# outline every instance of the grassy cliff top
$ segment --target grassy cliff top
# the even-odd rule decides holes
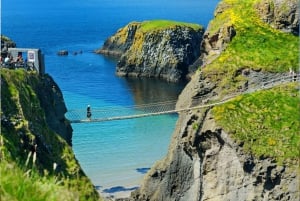
[[[200,25],[192,23],[181,22],[168,20],[153,20],[149,21],[145,21],[141,23],[141,28],[140,26],[141,31],[145,32],[152,31],[169,28],[170,27],[180,26],[184,26],[189,27],[195,30],[203,29],[204,28]]]
[[[299,136],[300,127],[299,116],[300,118],[299,83],[291,83],[270,89],[257,92],[250,94],[242,95],[227,103],[213,108],[214,117],[218,124],[235,139],[239,142],[243,142],[243,146],[245,150],[250,152],[258,157],[271,157],[275,159],[280,163],[289,159],[296,160],[300,158],[300,134]]]
[[[232,85],[237,85],[240,78],[236,76],[238,70],[245,68],[250,68],[254,70],[259,70],[267,72],[288,72],[289,68],[291,68],[297,71],[299,66],[299,37],[281,31],[273,28],[268,24],[264,23],[260,18],[258,14],[259,11],[255,8],[257,4],[260,0],[223,0],[219,6],[223,10],[217,13],[216,17],[211,21],[208,30],[211,36],[219,32],[219,30],[228,27],[233,27],[236,33],[232,40],[218,58],[202,70],[216,80],[221,80],[223,88]]]

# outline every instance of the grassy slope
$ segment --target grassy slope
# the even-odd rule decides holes
[[[1,177],[0,184],[0,199],[3,201],[12,201],[16,200],[33,201],[42,201],[46,200],[61,201],[70,201],[78,199],[78,195],[76,192],[69,190],[67,185],[58,184],[61,182],[54,177],[48,177],[44,176],[42,177],[34,171],[27,171],[27,173],[24,173],[24,169],[22,169],[13,162],[7,162],[6,160],[2,160],[0,164],[0,173]]]
[[[211,64],[203,70],[206,74],[214,78],[215,81],[220,81],[220,86],[226,88],[231,88],[229,91],[240,84],[238,83],[245,81],[240,77],[235,75],[239,69],[250,68],[254,70],[261,70],[271,72],[288,72],[290,67],[298,71],[299,62],[298,58],[299,52],[299,37],[279,31],[262,22],[257,13],[254,7],[258,0],[223,0],[223,3],[229,5],[227,9],[222,13],[217,15],[210,25],[211,29],[209,30],[212,35],[217,32],[220,27],[225,26],[233,26],[236,31],[236,35],[223,53]]]
[[[278,87],[272,89],[239,96],[232,101],[223,105],[214,107],[213,111],[217,122],[221,126],[239,142],[243,143],[243,148],[257,156],[273,157],[279,162],[288,161],[288,159],[299,160],[300,156],[300,139],[299,135],[300,125],[299,121],[300,117],[299,87],[295,83]],[[225,94],[235,90],[244,80],[241,76],[237,76],[237,71],[244,68],[248,68],[270,72],[288,72],[289,68],[297,69],[299,65],[298,56],[298,50],[299,38],[290,34],[284,33],[274,29],[260,20],[254,8],[255,3],[259,0],[225,0],[222,2],[231,6],[216,17],[211,23],[211,33],[217,32],[219,27],[225,25],[234,27],[236,31],[236,35],[226,49],[215,61],[203,69],[204,73],[210,76],[213,80],[218,81],[220,86]]]
[[[222,105],[213,108],[214,115],[219,125],[223,127],[231,136],[239,142],[243,142],[245,150],[249,151],[258,157],[262,156],[275,158],[278,162],[282,162],[288,159],[300,159],[300,124],[299,120],[300,116],[300,103],[299,84],[293,83],[291,84],[283,85],[269,90],[265,90],[249,94],[238,96],[234,100]]]
[[[1,69],[1,116],[7,118],[10,123],[6,125],[3,121],[1,127],[0,155],[1,163],[0,169],[1,173],[0,190],[1,200],[17,200],[21,196],[23,200],[44,200],[45,196],[50,197],[50,200],[64,200],[64,196],[68,194],[70,198],[78,198],[81,200],[97,200],[98,198],[91,183],[82,173],[70,146],[59,136],[47,127],[45,119],[44,111],[40,106],[40,101],[37,97],[36,90],[41,83],[38,75],[34,72],[30,73],[23,70],[11,70]],[[33,146],[38,140],[39,144],[38,151],[31,155]],[[55,173],[52,168],[54,162],[60,165],[60,171]],[[17,179],[13,179],[15,174],[21,176]],[[29,170],[30,174],[23,174]],[[56,192],[64,192],[62,195]]]

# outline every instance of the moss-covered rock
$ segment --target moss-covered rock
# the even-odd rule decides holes
[[[0,157],[1,162],[14,165],[18,171],[27,171],[29,170],[37,172],[34,177],[39,177],[46,184],[48,179],[51,184],[51,178],[55,177],[62,185],[68,191],[78,199],[83,200],[98,200],[99,197],[91,182],[85,175],[75,157],[71,147],[71,138],[72,130],[69,122],[64,116],[66,109],[64,104],[62,95],[58,87],[49,75],[42,76],[35,72],[29,72],[22,69],[12,70],[1,68],[1,136],[0,144],[1,148]],[[8,189],[3,187],[0,191],[9,195]],[[14,185],[16,181],[12,181],[7,186]],[[33,179],[30,175],[28,179]]]
[[[1,55],[2,57],[6,56],[8,48],[14,48],[16,47],[16,43],[6,36],[2,35],[1,36]]]
[[[200,55],[200,44],[202,39],[203,29],[200,25],[178,22],[162,20],[153,20],[155,21],[135,22],[131,23],[121,29],[114,35],[107,40],[102,48],[96,52],[108,55],[119,56],[120,60],[117,65],[117,74],[121,76],[133,76],[158,77],[173,82],[185,79],[187,75],[194,70],[188,68]]]

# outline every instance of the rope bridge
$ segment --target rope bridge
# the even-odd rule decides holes
[[[175,107],[177,100],[173,100],[169,101],[153,103],[133,106],[106,107],[103,109],[96,108],[92,108],[92,118],[87,118],[87,111],[84,109],[73,110],[69,110],[66,115],[66,118],[70,120],[70,123],[84,123],[99,122],[108,121],[129,119],[146,117],[167,114],[173,114],[191,110],[210,107],[228,102],[233,98],[241,94],[238,94],[228,97],[224,100],[215,103],[199,105],[194,107],[179,109],[176,110]],[[284,83],[293,82],[299,81],[300,74],[295,75],[285,76],[274,79],[270,81],[264,82],[260,85],[250,88],[243,93],[251,93],[255,91],[271,88],[274,86]]]
[[[72,123],[80,123],[97,122],[117,120],[137,118],[142,117],[172,113],[176,113],[175,110],[176,100],[171,100],[173,101],[169,101],[154,103],[132,106],[106,107],[102,109],[96,108],[92,108],[92,118],[86,118],[87,113],[86,110],[81,109],[77,110],[71,110],[67,112],[66,116],[70,121]]]

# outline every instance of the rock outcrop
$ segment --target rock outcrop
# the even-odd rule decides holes
[[[9,38],[3,35],[1,35],[1,54],[2,58],[4,56],[6,56],[8,49],[9,48],[14,48],[16,47],[16,43],[14,42]]]
[[[166,157],[156,163],[146,175],[140,188],[136,191],[132,193],[130,200],[141,201],[200,201],[215,201],[228,200],[232,201],[269,200],[299,200],[299,174],[297,171],[297,159],[290,165],[284,163],[280,165],[272,158],[264,157],[256,157],[243,149],[243,143],[239,143],[232,138],[222,127],[218,126],[210,108],[191,111],[186,113],[180,113],[179,118]],[[177,103],[177,108],[187,108],[211,101],[220,100],[220,95],[223,89],[218,86],[220,80],[214,80],[213,76],[208,76],[203,72],[197,71],[192,78],[181,94]],[[235,24],[226,21],[226,17],[222,16],[222,23],[216,24],[205,32],[202,44],[202,54],[198,61],[202,61],[205,68],[209,68],[211,63],[223,53],[237,34],[235,28]],[[278,73],[254,71],[248,69],[243,76],[246,76],[249,82],[254,85],[258,85],[262,80],[267,81],[277,77]],[[216,9],[215,16],[220,15],[236,3],[222,1]],[[240,66],[240,72],[244,71],[244,67]],[[274,0],[268,3],[278,2]],[[293,8],[294,4],[289,8]]]
[[[224,23],[224,24],[214,31],[212,31],[214,24],[209,24],[207,30],[211,30],[205,32],[203,38],[203,40],[201,44],[201,56],[200,58],[204,61],[203,64],[204,66],[208,64],[214,60],[227,46],[235,36],[236,34],[233,24],[228,24]],[[220,2],[216,8],[214,13],[214,17],[215,16],[222,13],[227,9],[228,5],[224,3]]]
[[[259,2],[256,6],[256,8],[262,20],[277,29],[279,29],[285,32],[292,33],[295,35],[299,35],[299,4],[297,0],[264,0]]]
[[[193,69],[189,69],[189,67],[200,55],[200,45],[203,33],[203,28],[200,26],[178,23],[171,22],[171,24],[162,28],[154,28],[146,30],[143,27],[148,23],[158,23],[155,21],[153,22],[131,23],[118,31],[115,35],[109,38],[101,49],[95,52],[109,55],[120,56],[120,59],[117,65],[117,75],[124,76],[131,76],[138,77],[140,76],[161,78],[171,82],[177,82],[186,79],[186,77]]]
[[[17,168],[27,172],[23,175],[28,175],[32,168],[39,173],[43,184],[47,182],[48,176],[55,175],[57,183],[64,183],[76,200],[98,200],[99,196],[91,182],[85,175],[76,159],[71,147],[72,137],[72,129],[68,120],[65,118],[66,108],[61,91],[57,85],[49,75],[40,75],[35,72],[30,72],[23,69],[10,70],[3,68],[1,71],[1,122],[0,159],[8,163],[16,164]],[[13,164],[10,171],[13,171]],[[49,179],[49,183],[54,182]],[[41,184],[31,184],[35,186]],[[58,184],[56,188],[61,188]],[[49,175],[46,177],[42,176]]]
[[[45,77],[41,77],[41,81],[37,89],[37,93],[38,97],[39,98],[41,103],[41,107],[45,110],[45,115],[48,126],[55,132],[61,136],[71,147],[72,143],[72,133],[73,131],[71,126],[69,122],[65,117],[65,114],[67,111],[63,97],[63,95],[59,87],[58,86],[50,76],[43,76]]]
[[[61,50],[57,52],[57,55],[60,56],[66,56],[70,53],[66,50]]]
[[[215,201],[228,200],[232,201],[261,200],[297,200],[298,196],[298,192],[299,178],[294,170],[286,166],[279,166],[276,162],[271,159],[257,159],[250,155],[245,154],[241,146],[237,144],[220,128],[216,125],[214,120],[209,111],[201,111],[202,115],[190,113],[183,119],[181,118],[176,131],[178,135],[174,136],[166,159],[157,163],[146,176],[141,188],[132,195],[133,200],[137,200],[192,201],[204,200]],[[199,127],[194,127],[194,125],[200,123]]]

